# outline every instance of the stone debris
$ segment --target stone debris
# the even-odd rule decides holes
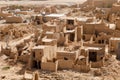
[[[120,80],[120,61],[119,63],[120,57],[120,12],[119,14],[120,8],[120,2],[116,0],[88,0],[82,4],[78,3],[72,3],[68,5],[63,5],[55,4],[57,5],[48,4],[47,6],[43,4],[43,5],[26,6],[24,5],[9,5],[4,7],[0,7],[0,60],[7,64],[4,65],[10,65],[10,68],[5,71],[11,71],[12,67],[17,67],[20,62],[24,67],[20,70],[19,74],[23,75],[23,80],[109,80]],[[14,79],[9,79],[6,74],[0,75],[0,79],[4,80],[19,80],[12,77]],[[4,68],[9,68],[7,67],[0,67],[0,71]],[[1,61],[0,66],[4,66]]]

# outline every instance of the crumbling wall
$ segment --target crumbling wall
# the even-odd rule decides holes
[[[86,57],[90,56],[89,55],[89,50],[81,49],[80,50],[80,55]]]
[[[83,34],[94,34],[95,32],[95,24],[84,24],[83,27]]]
[[[91,65],[81,65],[75,64],[77,65],[74,65],[73,69],[76,71],[83,72],[89,72],[91,67]]]
[[[22,80],[39,80],[39,73],[36,71],[37,72],[25,71],[24,75]]]
[[[94,68],[100,68],[104,66],[104,59],[101,60],[96,62],[91,62],[91,67]]]
[[[12,24],[8,25],[4,27],[2,25],[0,34],[2,38],[0,38],[1,42],[2,41],[7,38],[7,41],[16,39],[24,37],[29,34],[33,34],[36,30],[36,27],[32,25],[23,24],[19,24],[13,25],[15,24]]]
[[[42,62],[41,65],[41,69],[47,71],[52,71],[56,72],[58,68],[58,61],[54,62]]]
[[[5,19],[9,16],[13,16],[13,14],[11,13],[0,13],[0,17],[4,17],[2,18]]]
[[[27,54],[25,55],[21,55],[18,59],[21,61],[28,63],[30,56],[31,55]]]
[[[83,26],[79,26],[81,27],[78,27],[75,34],[77,35],[77,41],[81,41],[83,34]]]
[[[65,52],[59,51],[61,52],[57,52],[57,59],[63,59],[64,61],[65,58],[69,60],[76,60],[78,57],[78,53],[74,52]]]
[[[73,60],[67,60],[59,59],[58,62],[58,69],[72,69],[73,68],[73,64],[74,64]]]
[[[105,45],[106,44],[93,44],[87,43],[83,43],[83,46],[94,47],[103,47],[104,49]]]
[[[109,43],[109,51],[112,52],[117,52],[118,47],[120,40],[120,38],[114,37],[112,38],[110,38]]]
[[[14,16],[8,16],[10,17],[6,17],[6,22],[9,23],[22,23],[23,22],[23,18],[22,17]]]

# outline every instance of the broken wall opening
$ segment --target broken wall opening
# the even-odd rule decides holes
[[[74,25],[74,20],[67,20],[67,24],[70,25]]]
[[[40,23],[40,21],[37,21],[37,25],[41,24]]]
[[[103,45],[104,41],[105,40],[99,40],[98,43],[101,44],[102,43]]]
[[[64,60],[68,60],[68,58],[66,57],[64,57]]]
[[[33,60],[33,66],[31,66],[35,69],[41,69],[41,61],[39,61]]]
[[[96,62],[97,60],[97,52],[89,52],[89,61]]]
[[[72,33],[69,35],[69,40],[72,41],[74,41],[75,35],[76,34]]]

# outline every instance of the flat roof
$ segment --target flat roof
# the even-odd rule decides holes
[[[38,45],[40,46],[36,46],[31,49],[43,49],[47,47],[46,45]]]
[[[69,53],[67,54],[72,53],[76,53],[73,51],[69,52],[71,51],[57,51],[57,53],[64,53],[62,54]]]
[[[66,33],[74,33],[76,31],[74,30],[66,30],[65,34]]]
[[[77,58],[82,59],[86,57],[84,56],[82,56],[82,55]]]
[[[116,25],[114,24],[109,24],[109,28],[111,29],[115,29],[116,27]]]
[[[54,32],[47,31],[46,34],[54,34]]]
[[[47,14],[49,15],[45,15],[45,17],[65,17],[67,15],[63,14]]]
[[[99,50],[103,48],[97,47],[84,47],[85,50]]]
[[[120,38],[118,37],[111,37],[110,40],[120,40]]]
[[[88,19],[92,19],[93,18],[85,17],[80,17],[76,19],[79,21],[84,21],[84,22],[88,20]]]
[[[47,25],[49,27],[56,27],[57,26],[56,23],[51,24],[51,22],[48,22],[44,24]]]
[[[77,18],[75,17],[68,17],[64,16],[66,17],[62,17],[59,19],[70,20],[75,20]]]
[[[42,42],[52,42],[54,40],[52,39],[42,39]]]

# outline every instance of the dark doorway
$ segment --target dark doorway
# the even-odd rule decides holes
[[[64,57],[64,60],[68,60],[68,58],[66,57]]]
[[[102,40],[102,44],[104,44],[104,40]]]
[[[85,40],[85,35],[84,36],[83,34],[82,39]]]
[[[41,69],[41,61],[39,61],[37,67],[38,65],[38,69]]]
[[[37,61],[34,60],[33,63],[33,68],[37,69]]]
[[[98,43],[100,44],[104,44],[104,40],[99,40]]]
[[[97,60],[97,53],[95,52],[89,52],[89,61],[96,62]]]
[[[70,41],[74,41],[75,34],[73,33],[71,33],[70,36]]]
[[[35,59],[33,62],[33,68],[36,69],[41,69],[41,61],[38,61],[38,63]]]
[[[39,19],[38,21],[37,19],[37,25],[41,24],[40,23]]]
[[[120,61],[120,43],[118,43],[118,47],[117,52],[116,59]]]
[[[98,43],[101,44],[101,40],[98,40]]]
[[[35,58],[35,52],[33,52],[33,58]]]
[[[74,25],[74,20],[67,20],[67,24],[70,25]]]

